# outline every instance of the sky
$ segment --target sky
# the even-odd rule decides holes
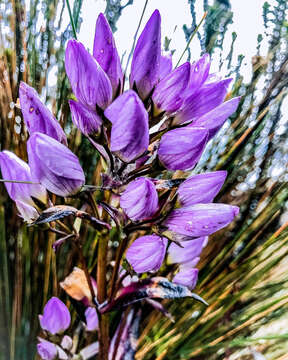
[[[245,55],[244,68],[244,73],[248,80],[251,73],[251,57],[255,55],[257,42],[257,35],[264,32],[262,16],[262,6],[265,0],[231,0],[232,10],[234,12],[233,21],[226,36],[227,39],[226,50],[224,42],[224,49],[228,54],[230,47],[231,34],[234,30],[238,35],[235,44],[235,57],[239,54]],[[188,0],[149,0],[143,20],[141,30],[155,9],[159,9],[162,17],[162,36],[172,37],[171,48],[176,50],[173,59],[175,65],[186,45],[184,34],[182,28],[183,24],[191,25],[191,16],[189,8]],[[143,0],[134,0],[134,4],[125,8],[117,24],[118,31],[115,34],[115,38],[120,57],[124,52],[129,53],[133,39],[142,11],[145,1]],[[83,42],[89,49],[93,48],[94,31],[96,19],[99,12],[104,12],[106,4],[105,0],[84,0],[81,15],[83,19],[79,36],[79,40]],[[191,45],[191,52],[192,60],[199,58],[200,52],[200,48],[199,43],[195,37]],[[204,13],[202,6],[203,0],[196,0],[196,5],[197,23],[199,23]],[[216,71],[216,63],[220,60],[215,57],[212,61],[212,71],[214,66]],[[178,27],[174,33],[175,26]],[[108,1],[118,1],[116,0],[106,0]]]

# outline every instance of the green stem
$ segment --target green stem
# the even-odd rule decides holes
[[[77,39],[76,27],[75,26],[73,17],[70,5],[69,0],[66,0],[66,2],[69,14],[70,21],[72,28],[74,37],[77,41]]]

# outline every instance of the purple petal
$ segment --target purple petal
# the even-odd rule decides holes
[[[184,235],[195,237],[200,237],[209,235],[223,228],[233,221],[234,217],[238,214],[239,210],[238,206],[232,206],[224,204],[216,204],[213,203],[209,204],[198,204],[172,211],[164,223],[170,231]]]
[[[36,209],[32,206],[26,203],[19,200],[16,200],[15,202],[18,210],[21,216],[25,222],[30,223],[37,219],[39,215]]]
[[[161,139],[160,144],[158,151],[158,155],[161,162],[167,169],[172,170],[189,170],[193,168],[200,158],[206,144],[208,133],[206,129],[202,128],[189,128],[180,128],[169,131],[163,135]]]
[[[98,133],[100,130],[100,126],[101,128],[102,121],[100,117],[96,112],[89,109],[79,102],[77,102],[73,100],[69,100],[69,103],[71,112],[72,120],[74,124],[84,135],[88,136],[91,134]]]
[[[48,331],[53,335],[64,332],[70,325],[71,319],[69,311],[65,304],[62,301],[55,297],[52,297],[47,303],[44,308],[43,316],[40,315],[39,317],[41,328]]]
[[[105,111],[105,116],[112,122],[111,141],[111,151],[116,153],[124,162],[129,162],[138,157],[147,150],[149,143],[149,137],[148,114],[142,102],[135,92],[131,90],[124,93],[113,102]]]
[[[236,110],[239,104],[240,97],[236,97],[232,99],[223,103],[207,113],[200,117],[194,120],[192,124],[188,125],[190,127],[203,127],[207,129],[209,133],[208,140],[210,140],[218,131],[222,126],[229,116],[233,114]]]
[[[0,166],[3,179],[10,180],[24,181],[35,182],[35,179],[33,179],[30,172],[30,168],[27,163],[22,160],[13,153],[9,151],[2,151],[0,154]],[[5,186],[9,195],[14,201],[18,200],[28,205],[35,205],[31,197],[32,196],[38,199],[44,203],[46,202],[46,198],[47,194],[43,186],[36,184],[14,183],[4,182]]]
[[[180,268],[180,271],[175,275],[172,282],[180,285],[187,286],[190,290],[194,289],[197,283],[198,277],[198,269],[194,268],[190,269],[187,268],[183,269]]]
[[[84,45],[74,40],[69,40],[65,54],[65,64],[66,72],[70,82],[73,91],[79,101],[90,109],[95,111],[97,106],[104,110],[109,105],[112,99],[112,89],[110,81],[107,75],[91,54],[85,49]]]
[[[157,85],[153,93],[152,99],[154,103],[157,108],[172,113],[179,109],[182,104],[183,98],[183,92],[186,88],[189,80],[190,72],[190,65],[188,61],[182,65],[174,70],[161,80]]]
[[[213,201],[213,200],[220,190],[225,180],[227,175],[227,171],[214,171],[216,172],[205,173],[189,177],[189,178],[182,183],[179,187],[177,192],[181,205],[186,207],[198,203],[208,203]]]
[[[78,159],[68,148],[52,138],[46,135],[38,133],[34,133],[27,142],[27,150],[29,159],[29,163],[33,177],[37,179],[47,189],[53,193],[60,196],[67,196],[72,195],[78,192],[84,184],[85,180],[84,174]]]
[[[139,95],[142,99],[146,99],[158,81],[160,70],[161,48],[161,19],[159,11],[155,10],[143,30],[137,42],[132,60],[130,78],[130,87],[133,88],[135,84]]]
[[[201,237],[195,239],[181,242],[181,246],[180,246],[173,242],[170,245],[168,249],[168,262],[172,264],[175,263],[181,263],[179,264],[190,262],[194,259],[199,257],[205,244],[206,244],[206,237]]]
[[[93,53],[94,57],[108,76],[110,80],[113,92],[113,97],[115,97],[116,93],[122,90],[123,84],[123,73],[121,67],[120,59],[117,51],[113,35],[110,27],[104,15],[100,13],[97,20],[95,33]]]
[[[89,331],[93,331],[97,330],[99,326],[99,322],[97,313],[96,309],[92,307],[88,307],[85,312],[86,322],[86,330]]]
[[[210,55],[208,54],[204,54],[198,61],[192,64],[191,65],[189,88],[190,93],[194,93],[203,85],[207,78],[209,74],[210,66]]]
[[[37,345],[37,351],[42,360],[53,360],[57,358],[58,352],[56,345],[50,342],[40,338],[40,342]]]
[[[170,54],[166,55],[161,55],[160,61],[159,78],[160,80],[170,73],[172,70],[172,55]]]
[[[24,121],[26,125],[30,135],[36,132],[43,133],[52,137],[63,144],[67,145],[67,141],[65,133],[56,119],[45,105],[41,101],[36,91],[25,83],[21,81],[19,91],[19,98]]]
[[[126,258],[133,268],[137,273],[142,273],[150,271],[157,271],[161,266],[165,256],[167,244],[167,239],[154,235],[148,235],[137,238],[128,249],[126,254]]]
[[[182,107],[179,111],[174,120],[174,122],[180,124],[188,121],[192,121],[207,113],[212,110],[223,102],[227,93],[228,87],[232,79],[232,78],[205,85],[197,92],[189,96],[185,99]]]
[[[156,188],[154,184],[150,179],[142,177],[130,182],[125,191],[121,196],[120,201],[120,205],[130,219],[135,220],[133,221],[146,219],[152,217],[156,212],[158,208],[158,196]]]

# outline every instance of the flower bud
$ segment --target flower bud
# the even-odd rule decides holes
[[[167,238],[162,238],[156,235],[148,235],[137,238],[128,249],[126,255],[127,260],[131,265],[134,270],[138,273],[142,273],[150,271],[157,271],[161,266],[165,256],[167,245]]]
[[[46,189],[55,194],[63,197],[75,194],[81,189],[85,181],[84,174],[78,159],[68,148],[52,138],[46,135],[38,133],[34,133],[27,142],[27,149],[32,176],[38,180]]]
[[[183,100],[183,93],[187,86],[189,81],[190,71],[190,63],[186,62],[163,78],[156,86],[152,96],[152,99],[156,108],[160,110],[164,110],[169,113],[172,113],[176,111],[181,107]]]
[[[39,315],[40,325],[43,330],[46,330],[53,335],[64,332],[70,325],[71,319],[69,311],[65,304],[62,301],[55,297],[52,297],[47,303],[44,308],[43,315]]]
[[[56,345],[50,342],[40,338],[40,342],[37,345],[37,351],[42,360],[53,360],[57,358],[58,352]]]
[[[158,82],[160,70],[161,48],[161,17],[159,11],[155,10],[145,26],[137,42],[132,60],[130,78],[130,86],[132,89],[136,88],[141,99],[146,99]]]
[[[168,249],[168,262],[171,264],[175,263],[179,263],[181,264],[190,262],[194,259],[199,257],[201,253],[203,248],[206,244],[207,242],[207,238],[205,237],[201,237],[194,239],[190,240],[181,242],[181,246],[173,242],[170,245]]]
[[[31,175],[30,168],[27,163],[22,160],[13,153],[9,151],[2,151],[0,154],[0,165],[2,177],[7,180],[23,181],[32,182],[36,182]],[[42,185],[38,184],[14,183],[5,182],[4,183],[8,193],[12,200],[21,202],[28,205],[34,205],[32,197],[33,197],[45,203],[47,194],[45,189]]]
[[[85,312],[86,322],[86,330],[89,331],[93,331],[97,330],[99,326],[99,322],[97,312],[95,308],[93,307],[88,307]]]
[[[223,103],[212,110],[206,113],[200,117],[194,120],[188,127],[203,127],[208,130],[208,140],[210,140],[218,131],[222,126],[229,116],[233,114],[237,110],[238,104],[239,106],[240,97],[236,97],[232,99]]]
[[[214,83],[205,84],[197,91],[191,95],[186,97],[183,104],[181,108],[177,114],[174,119],[174,124],[181,124],[187,122],[192,122],[203,115],[212,110],[223,102],[227,93],[228,87],[232,79],[230,78],[224,80],[218,81]]]
[[[19,98],[24,121],[26,125],[30,135],[36,132],[40,132],[52,137],[63,144],[67,145],[67,141],[66,136],[64,132],[59,123],[49,110],[41,101],[36,91],[25,83],[21,81],[19,91]]]
[[[104,15],[100,13],[97,20],[95,33],[93,53],[94,57],[108,76],[110,80],[114,98],[118,91],[122,91],[124,75],[122,71],[120,59],[117,51],[113,35],[110,27]]]
[[[67,335],[65,335],[62,339],[61,343],[61,347],[66,350],[71,350],[73,346],[73,341],[71,337]]]
[[[233,221],[234,217],[238,214],[239,210],[238,206],[234,206],[223,204],[218,204],[212,203],[210,204],[198,204],[187,207],[174,210],[170,214],[165,221],[164,224],[171,231],[176,233],[193,237],[200,237],[209,235],[223,228]]]
[[[102,109],[105,109],[110,103],[112,99],[112,89],[110,81],[108,77],[92,55],[86,50],[83,44],[74,40],[69,40],[65,54],[65,64],[66,72],[70,82],[73,92],[79,101],[91,110],[96,110],[96,105]]]
[[[120,201],[120,205],[129,218],[134,221],[146,219],[152,217],[156,212],[158,208],[158,196],[156,188],[154,184],[151,180],[147,178],[141,177],[129,183],[125,191],[121,196]]]
[[[194,289],[197,283],[198,277],[198,269],[194,268],[183,268],[182,270],[180,266],[180,271],[174,276],[173,281],[175,283],[180,285],[187,286],[190,290]]]
[[[111,139],[111,144],[110,148],[122,161],[129,162],[138,157],[147,150],[149,143],[149,135],[148,114],[142,102],[135,92],[131,90],[125,92],[119,97],[106,109],[104,114],[112,122]]]
[[[200,158],[206,144],[208,133],[206,129],[202,128],[186,128],[179,128],[169,131],[162,136],[159,147],[158,152],[159,159],[166,168],[170,170],[191,170],[196,164]]]
[[[180,185],[177,191],[178,195],[181,205],[186,207],[198,203],[208,203],[213,201],[213,200],[220,190],[225,180],[227,175],[227,171],[214,171],[216,172],[205,173],[197,175],[191,176]]]
[[[84,135],[88,136],[95,133],[97,134],[100,130],[101,125],[102,121],[100,117],[96,112],[91,110],[86,107],[81,103],[73,100],[69,100],[69,102],[71,113],[72,120],[74,124]]]

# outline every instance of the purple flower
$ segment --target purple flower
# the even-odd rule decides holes
[[[170,54],[166,55],[161,55],[160,61],[159,78],[160,80],[170,73],[172,70],[172,55]]]
[[[159,11],[155,10],[143,30],[137,42],[132,60],[130,78],[130,86],[133,90],[135,85],[139,95],[143,100],[147,98],[159,80],[161,52],[161,19]]]
[[[36,182],[31,175],[29,165],[22,160],[13,153],[9,151],[2,151],[0,154],[0,166],[3,178],[7,180],[12,180],[32,182]],[[32,198],[33,197],[45,203],[47,194],[45,188],[39,184],[12,183],[5,182],[5,186],[10,197],[15,201],[19,201],[25,204],[30,205],[34,205]]]
[[[60,196],[67,196],[72,195],[78,192],[84,184],[85,180],[84,174],[78,159],[68,148],[52,138],[46,135],[38,133],[34,133],[27,142],[27,150],[29,159],[29,163],[32,175],[35,178],[47,189],[53,193]]]
[[[100,13],[97,20],[95,33],[93,53],[94,57],[108,76],[110,80],[112,88],[113,93],[113,97],[122,90],[124,77],[122,72],[120,60],[116,47],[113,35],[110,27],[104,15]]]
[[[110,103],[112,99],[112,89],[110,81],[107,75],[91,54],[85,49],[84,45],[74,40],[69,40],[66,50],[65,57],[65,64],[66,72],[70,82],[73,91],[79,101],[91,110],[96,110],[96,105],[102,109],[105,109]]]
[[[19,95],[20,103],[24,121],[26,125],[30,135],[36,132],[43,133],[52,137],[62,143],[67,145],[67,141],[66,136],[63,130],[58,122],[49,110],[41,101],[36,91],[25,83],[21,81],[19,91]]]
[[[71,113],[72,120],[74,124],[84,135],[88,136],[95,133],[97,134],[100,130],[101,125],[102,121],[100,117],[96,112],[96,111],[91,110],[86,107],[81,103],[73,100],[69,100],[69,102]]]
[[[56,297],[52,297],[47,303],[44,308],[43,315],[39,315],[40,325],[43,330],[46,330],[53,335],[64,332],[70,325],[71,319],[69,311],[65,304],[60,300]]]
[[[120,201],[120,205],[129,218],[135,221],[140,220],[146,219],[152,217],[156,212],[158,208],[158,196],[156,188],[153,182],[147,178],[141,177],[129,183],[125,191],[121,196]]]
[[[160,110],[164,110],[167,112],[172,113],[176,111],[181,107],[183,100],[183,93],[187,86],[189,81],[190,71],[190,63],[186,62],[163,78],[156,86],[152,96],[152,99],[156,108]]]
[[[129,162],[138,157],[147,150],[149,143],[149,137],[148,114],[142,102],[135,92],[131,90],[125,92],[119,97],[106,109],[104,114],[112,122],[111,139],[111,151],[116,153],[119,158],[125,162]]]
[[[161,266],[165,256],[167,245],[167,238],[162,238],[156,235],[147,235],[137,238],[128,249],[126,254],[126,258],[133,268],[137,273],[142,273],[150,271],[157,271]]]
[[[209,74],[210,66],[210,55],[208,54],[204,54],[199,60],[191,65],[190,78],[189,86],[187,90],[191,94],[196,92],[204,83],[207,79]]]
[[[53,360],[57,358],[58,352],[56,345],[50,342],[43,339],[39,338],[40,342],[37,345],[37,351],[42,360]]]
[[[175,117],[174,123],[180,124],[193,121],[198,118],[220,105],[224,100],[230,83],[232,79],[231,78],[212,83],[204,84],[200,89],[200,90],[185,98],[184,102],[181,108]]]
[[[233,114],[236,110],[239,104],[240,97],[236,97],[232,99],[223,103],[212,110],[206,113],[200,117],[194,120],[188,127],[203,127],[207,129],[209,133],[208,136],[209,141],[218,131],[222,126],[229,116]]]
[[[85,312],[86,322],[86,330],[89,331],[94,331],[98,329],[99,323],[98,317],[96,309],[92,307],[88,307]]]
[[[197,283],[198,277],[198,269],[194,268],[181,268],[180,266],[180,271],[174,276],[173,281],[175,283],[180,285],[187,286],[190,290],[194,289]]]
[[[193,237],[200,237],[209,235],[223,228],[233,221],[234,217],[238,214],[239,210],[238,206],[232,206],[224,204],[219,204],[211,203],[209,204],[198,204],[187,207],[174,210],[170,214],[165,221],[164,224],[171,231],[176,233]]]
[[[213,201],[213,200],[220,190],[225,180],[227,175],[227,171],[214,171],[216,172],[205,173],[197,175],[191,176],[180,185],[177,191],[178,195],[181,205],[186,207],[198,203],[208,203]]]
[[[170,245],[168,249],[168,262],[172,264],[175,263],[179,263],[181,264],[185,263],[189,263],[196,258],[199,258],[200,255],[204,246],[206,245],[207,241],[207,237],[201,237],[195,239],[181,242],[181,246],[180,246],[173,242]]]
[[[206,129],[202,128],[189,128],[179,128],[169,131],[163,135],[161,139],[160,144],[158,151],[158,155],[161,162],[167,169],[172,170],[191,170],[199,160],[202,153],[206,144],[208,133]]]

